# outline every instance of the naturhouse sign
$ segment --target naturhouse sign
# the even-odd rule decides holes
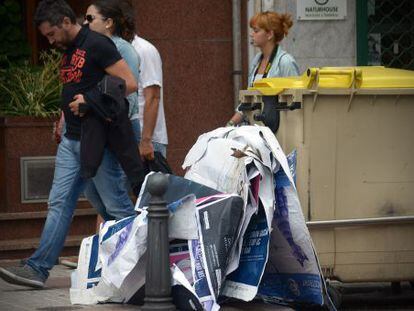
[[[297,0],[297,20],[328,20],[345,19],[346,15],[346,6],[347,0]]]

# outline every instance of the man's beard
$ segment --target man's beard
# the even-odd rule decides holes
[[[59,45],[59,46],[55,44],[53,47],[55,47],[53,48],[60,52],[64,52],[68,49],[67,48],[66,46]]]
[[[65,31],[62,42],[54,44],[54,48],[55,48],[60,51],[63,52],[69,47],[71,42],[70,43],[69,34],[66,32]]]

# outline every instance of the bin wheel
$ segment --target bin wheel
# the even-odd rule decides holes
[[[342,302],[342,295],[341,291],[337,288],[328,283],[326,284],[327,288],[327,291],[330,298],[336,309],[337,309],[341,306]]]
[[[399,282],[391,282],[391,290],[392,294],[401,294],[402,292],[401,283]]]

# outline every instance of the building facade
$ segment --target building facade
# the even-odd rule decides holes
[[[395,68],[414,70],[414,24],[413,20],[414,14],[414,2],[407,0],[398,1],[380,0],[299,0],[295,1],[285,0],[249,0],[255,3],[255,10],[272,10],[290,13],[294,20],[294,25],[289,35],[283,42],[282,46],[294,56],[302,72],[309,67],[334,66],[353,66],[378,65]],[[338,7],[344,9],[345,15],[326,17],[320,16],[304,17],[302,13],[306,8],[313,12],[326,8]]]

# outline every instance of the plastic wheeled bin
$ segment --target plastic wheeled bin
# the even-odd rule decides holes
[[[257,81],[251,89],[240,91],[240,101],[248,110],[247,115],[252,123],[261,123],[254,120],[265,120],[263,102],[273,105],[280,112],[280,124],[277,137],[285,153],[297,149],[297,187],[303,211],[316,248],[325,277],[345,282],[414,281],[414,72],[380,67],[325,67],[308,69],[302,76],[285,78],[268,78]]]

